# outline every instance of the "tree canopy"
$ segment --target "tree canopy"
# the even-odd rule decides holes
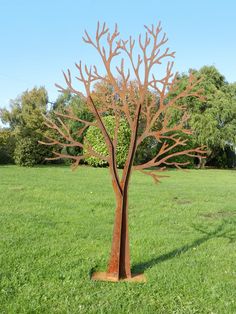
[[[199,84],[203,91],[204,99],[195,99],[188,97],[178,101],[185,106],[190,118],[187,126],[193,130],[193,141],[201,145],[206,145],[209,151],[207,160],[208,164],[221,150],[229,147],[232,151],[236,145],[236,83],[230,84],[226,81],[223,75],[213,66],[204,66],[199,71],[190,69],[188,73],[194,73],[201,81]],[[184,89],[188,81],[189,74],[183,74],[178,77],[176,93],[177,93]]]
[[[173,91],[171,97],[183,90],[186,86],[190,72],[197,76],[201,81],[199,84],[206,99],[200,100],[192,97],[188,97],[177,101],[185,106],[190,119],[186,122],[186,128],[191,128],[193,132],[189,146],[197,144],[207,146],[209,153],[206,160],[208,165],[231,167],[235,164],[234,152],[236,144],[236,83],[229,84],[221,73],[213,66],[204,66],[199,71],[190,69],[188,73],[179,75],[176,84],[176,91]],[[37,149],[37,140],[42,139],[42,134],[48,134],[48,131],[42,123],[43,119],[41,115],[46,113],[54,119],[56,119],[54,111],[64,113],[72,112],[77,117],[91,121],[95,118],[86,108],[85,99],[82,95],[73,95],[69,90],[65,93],[59,95],[55,102],[49,103],[46,89],[43,87],[39,87],[24,92],[14,100],[10,102],[9,109],[0,109],[0,120],[8,126],[4,129],[0,130],[1,144],[1,163],[12,162],[14,158],[15,145],[23,143],[22,138],[27,138],[24,144],[31,146],[33,141],[35,146],[35,152],[40,154],[40,150]],[[135,164],[146,161],[155,154],[159,144],[152,138],[146,138],[139,146],[135,156]],[[93,88],[92,95],[97,106],[102,106],[102,102],[105,94],[107,99],[112,96],[113,90],[111,85],[103,82],[97,82]],[[82,154],[82,149],[69,147],[63,150],[64,153],[70,153],[74,155]],[[76,133],[77,129],[81,122],[73,120],[70,126],[72,133]],[[180,112],[172,110],[172,115],[173,123],[176,123],[180,117]],[[35,162],[43,162],[42,157],[38,158],[34,157]],[[86,130],[81,134],[80,139],[84,138],[86,134]],[[112,111],[108,110],[104,115],[110,115]],[[139,124],[145,126],[145,120]],[[22,154],[26,151],[24,147]],[[26,164],[32,164],[32,161]]]
[[[38,141],[43,138],[46,132],[46,128],[43,124],[43,118],[42,114],[47,112],[48,97],[46,89],[44,87],[36,88],[24,92],[18,97],[10,103],[10,109],[1,109],[0,114],[2,122],[8,124],[11,132],[11,136],[15,139],[15,147],[13,157],[16,163],[20,165],[32,166],[32,165],[44,162],[44,156],[50,152],[50,149],[46,148],[43,146],[39,147]]]

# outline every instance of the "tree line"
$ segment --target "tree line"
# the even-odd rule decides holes
[[[179,100],[185,108],[185,112],[189,117],[185,127],[193,130],[191,135],[185,134],[191,139],[188,143],[189,147],[205,145],[208,151],[207,158],[199,160],[190,160],[190,167],[196,167],[212,166],[222,168],[231,168],[236,167],[236,159],[235,155],[236,145],[236,83],[229,84],[223,75],[213,66],[204,66],[199,71],[190,69],[188,73],[180,74],[178,77],[175,90],[170,97],[174,97],[186,87],[190,73],[201,79],[200,86],[205,99],[197,99],[193,97],[189,97]],[[56,119],[55,111],[63,113],[72,112],[79,118],[92,121],[93,117],[86,107],[84,97],[68,93],[61,94],[53,104],[49,102],[47,90],[43,87],[27,90],[10,103],[9,109],[0,109],[0,120],[6,126],[0,129],[0,164],[14,163],[23,166],[32,166],[45,163],[45,157],[52,156],[52,147],[39,144],[45,137],[50,136],[50,132],[44,122],[44,116]],[[77,133],[81,123],[77,120],[70,123],[70,131],[84,142],[86,151],[86,140],[90,143],[97,152],[106,155],[106,146],[98,129],[92,125],[84,132]],[[130,130],[127,123],[124,119],[120,123],[117,148],[117,165],[122,168],[128,147]],[[135,163],[145,162],[154,154],[158,144],[149,138],[139,147],[135,157]],[[93,95],[98,105],[102,106],[102,101],[104,94],[109,98],[112,93],[111,86],[99,83],[94,86]],[[108,110],[104,118],[104,122],[111,133],[114,132],[115,126],[114,118]],[[95,157],[88,157],[84,162],[93,166],[106,166],[106,162],[102,161]],[[83,153],[81,147],[65,147],[65,154],[79,155]],[[170,115],[173,123],[180,118],[178,111],[173,110]],[[182,156],[181,162],[185,161],[186,156]],[[71,163],[70,160],[64,162]]]

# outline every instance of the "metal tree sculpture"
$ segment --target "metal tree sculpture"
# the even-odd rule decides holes
[[[47,158],[52,159],[68,158],[74,160],[74,166],[78,166],[81,160],[89,156],[94,156],[108,162],[116,201],[115,218],[111,252],[107,272],[94,275],[94,279],[104,279],[116,281],[123,279],[132,279],[131,273],[128,228],[128,188],[132,170],[139,170],[148,175],[152,176],[156,182],[159,178],[159,172],[164,170],[166,166],[175,166],[179,168],[189,163],[172,160],[177,156],[201,157],[205,152],[202,147],[184,149],[187,139],[180,136],[191,132],[185,127],[188,116],[184,113],[185,107],[177,102],[181,98],[191,96],[201,98],[201,91],[196,88],[199,81],[191,74],[187,85],[182,92],[172,97],[176,90],[177,74],[172,73],[173,61],[166,63],[164,76],[158,79],[155,74],[157,66],[161,64],[166,58],[174,58],[175,53],[166,48],[162,49],[168,40],[165,33],[161,36],[162,30],[160,23],[156,26],[146,27],[144,38],[139,34],[138,43],[131,37],[127,40],[120,39],[117,24],[112,34],[104,22],[102,26],[98,23],[94,40],[85,30],[84,42],[92,46],[98,53],[105,68],[104,74],[100,74],[96,66],[91,67],[83,66],[81,62],[76,65],[78,72],[77,80],[82,83],[86,93],[85,96],[72,85],[71,74],[69,70],[65,73],[63,72],[66,84],[66,88],[56,84],[61,92],[70,92],[86,98],[87,109],[94,115],[94,121],[87,121],[80,118],[70,110],[65,113],[56,112],[57,122],[45,117],[47,126],[55,131],[64,141],[58,140],[58,137],[48,137],[49,142],[40,142],[47,145],[55,145],[63,147],[85,147],[85,142],[77,140],[89,126],[95,126],[100,129],[104,138],[109,155],[105,156],[99,153],[87,142],[85,154],[77,156],[64,154],[54,151],[55,158]],[[119,122],[121,118],[126,120],[131,131],[130,142],[126,160],[121,177],[119,176],[116,164],[116,154],[119,126]],[[154,157],[142,164],[133,165],[135,154],[138,147],[148,137],[153,138],[158,143],[160,148]],[[112,97],[107,98],[105,92],[102,98],[102,105],[96,105],[92,93],[93,84],[100,81],[112,86]],[[107,111],[115,117],[115,130],[113,135],[109,134],[102,118]],[[81,122],[76,139],[72,134],[68,124],[69,120]],[[183,112],[177,123],[170,123],[171,119],[170,107]],[[183,148],[177,151],[176,147]],[[153,170],[143,171],[149,168]],[[118,58],[118,62],[113,61]]]

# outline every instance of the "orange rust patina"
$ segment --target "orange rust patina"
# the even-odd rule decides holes
[[[166,34],[162,34],[162,29],[160,23],[156,26],[146,27],[144,36],[139,36],[137,42],[130,36],[128,40],[121,39],[117,24],[111,33],[105,23],[101,27],[98,22],[96,33],[94,38],[85,31],[84,42],[92,46],[97,52],[104,66],[105,72],[100,74],[96,66],[88,67],[81,62],[76,65],[78,72],[77,80],[83,85],[86,95],[77,90],[72,83],[71,74],[69,70],[64,75],[66,83],[66,88],[56,85],[61,92],[70,92],[83,98],[94,119],[92,122],[81,119],[69,108],[64,112],[54,112],[58,120],[53,120],[45,115],[45,124],[54,131],[57,136],[47,137],[48,142],[40,142],[46,145],[56,145],[62,147],[77,147],[84,148],[85,143],[78,140],[88,127],[95,126],[102,132],[108,151],[108,156],[104,156],[95,150],[90,144],[86,142],[86,153],[79,156],[64,154],[54,151],[55,157],[48,160],[67,158],[74,160],[74,167],[78,166],[81,160],[89,156],[94,156],[108,163],[112,180],[112,184],[116,200],[115,218],[112,244],[110,256],[106,273],[94,273],[91,279],[98,280],[118,281],[124,280],[141,282],[145,281],[144,275],[131,275],[128,227],[128,189],[132,170],[138,170],[150,176],[157,182],[162,177],[159,173],[165,170],[167,165],[179,168],[189,163],[174,161],[173,157],[185,155],[191,157],[202,157],[206,152],[203,147],[184,149],[187,139],[180,136],[192,133],[185,125],[189,117],[185,112],[185,107],[178,102],[179,99],[190,96],[201,98],[202,94],[198,86],[199,81],[191,74],[185,87],[179,94],[175,95],[178,78],[177,74],[173,74],[173,62],[167,61],[165,67],[165,75],[160,78],[156,78],[156,68],[167,59],[173,59],[175,53],[164,47],[167,41]],[[129,148],[124,168],[120,177],[117,170],[116,159],[119,124],[121,118],[126,120],[131,131]],[[152,137],[159,145],[155,156],[142,164],[133,165],[136,151],[139,145],[148,137]],[[94,100],[93,85],[96,81],[111,87],[109,98],[106,93],[101,93],[98,106]],[[113,135],[109,134],[104,123],[103,118],[107,112],[115,117],[115,130]],[[171,115],[169,108],[175,108],[182,113],[178,122],[174,124],[170,123]],[[68,123],[71,119],[81,123],[76,137],[72,134]],[[182,150],[174,150],[178,145]],[[63,140],[58,140],[58,135]]]

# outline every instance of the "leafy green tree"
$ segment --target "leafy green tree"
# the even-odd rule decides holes
[[[48,112],[47,116],[54,121],[58,122],[58,118],[55,113],[58,113],[62,117],[68,117],[72,115],[78,118],[78,119],[82,119],[88,121],[93,121],[93,116],[88,110],[85,104],[85,101],[83,96],[74,95],[69,92],[65,93],[59,95],[52,107],[50,111]],[[83,143],[83,139],[86,133],[86,130],[82,131],[83,132],[78,132],[79,129],[81,129],[82,123],[75,119],[70,119],[67,126],[73,136]],[[65,147],[61,149],[62,153],[66,154],[70,154],[74,156],[82,155],[82,149],[79,147]],[[65,160],[66,165],[71,163],[71,160]],[[46,137],[50,138],[50,131],[47,132]],[[57,138],[60,142],[61,138],[59,133]]]
[[[3,123],[9,124],[10,128],[16,136],[29,136],[33,133],[36,134],[41,135],[45,128],[41,126],[43,121],[42,113],[46,113],[48,101],[48,97],[46,89],[44,87],[36,88],[36,87],[31,90],[27,90],[14,100],[11,101],[10,105],[10,109],[1,109],[0,114],[1,119]]]
[[[8,129],[0,129],[0,164],[4,164],[13,163],[13,156],[15,148],[15,140],[11,133],[12,132]]]
[[[36,139],[29,137],[26,137],[18,139],[16,147],[14,153],[14,160],[17,165],[31,167],[37,164],[39,164],[44,160],[46,151],[45,152],[45,148],[42,148],[38,143],[37,139]]]
[[[10,109],[1,109],[0,116],[2,122],[9,125],[9,129],[16,142],[16,147],[14,155],[15,162],[21,165],[30,165],[32,166],[37,163],[42,163],[44,160],[45,153],[49,154],[51,150],[50,148],[46,148],[47,152],[45,150],[45,146],[39,145],[38,141],[42,139],[46,132],[46,127],[43,123],[44,120],[42,114],[46,114],[48,102],[48,97],[46,89],[44,87],[36,88],[36,87],[31,90],[24,91],[21,95],[11,102]],[[21,148],[26,144],[30,147],[29,151]],[[21,154],[23,162],[19,162],[19,152],[21,151],[20,156]],[[27,164],[27,158],[31,161]],[[39,154],[36,159],[35,154]],[[28,156],[32,155],[32,159]]]
[[[187,112],[190,116],[189,122],[189,126],[193,131],[193,144],[206,145],[209,153],[206,161],[209,165],[213,159],[216,160],[216,156],[223,150],[227,148],[233,150],[236,145],[236,84],[229,84],[221,73],[213,66],[204,66],[199,71],[189,70],[202,80],[199,85],[201,86],[205,99],[203,100],[190,97],[180,100],[181,104],[186,107]],[[179,76],[176,86],[176,89],[172,96],[172,97],[185,88],[188,80],[188,75],[184,74]],[[175,119],[178,119],[178,115],[176,115]]]

